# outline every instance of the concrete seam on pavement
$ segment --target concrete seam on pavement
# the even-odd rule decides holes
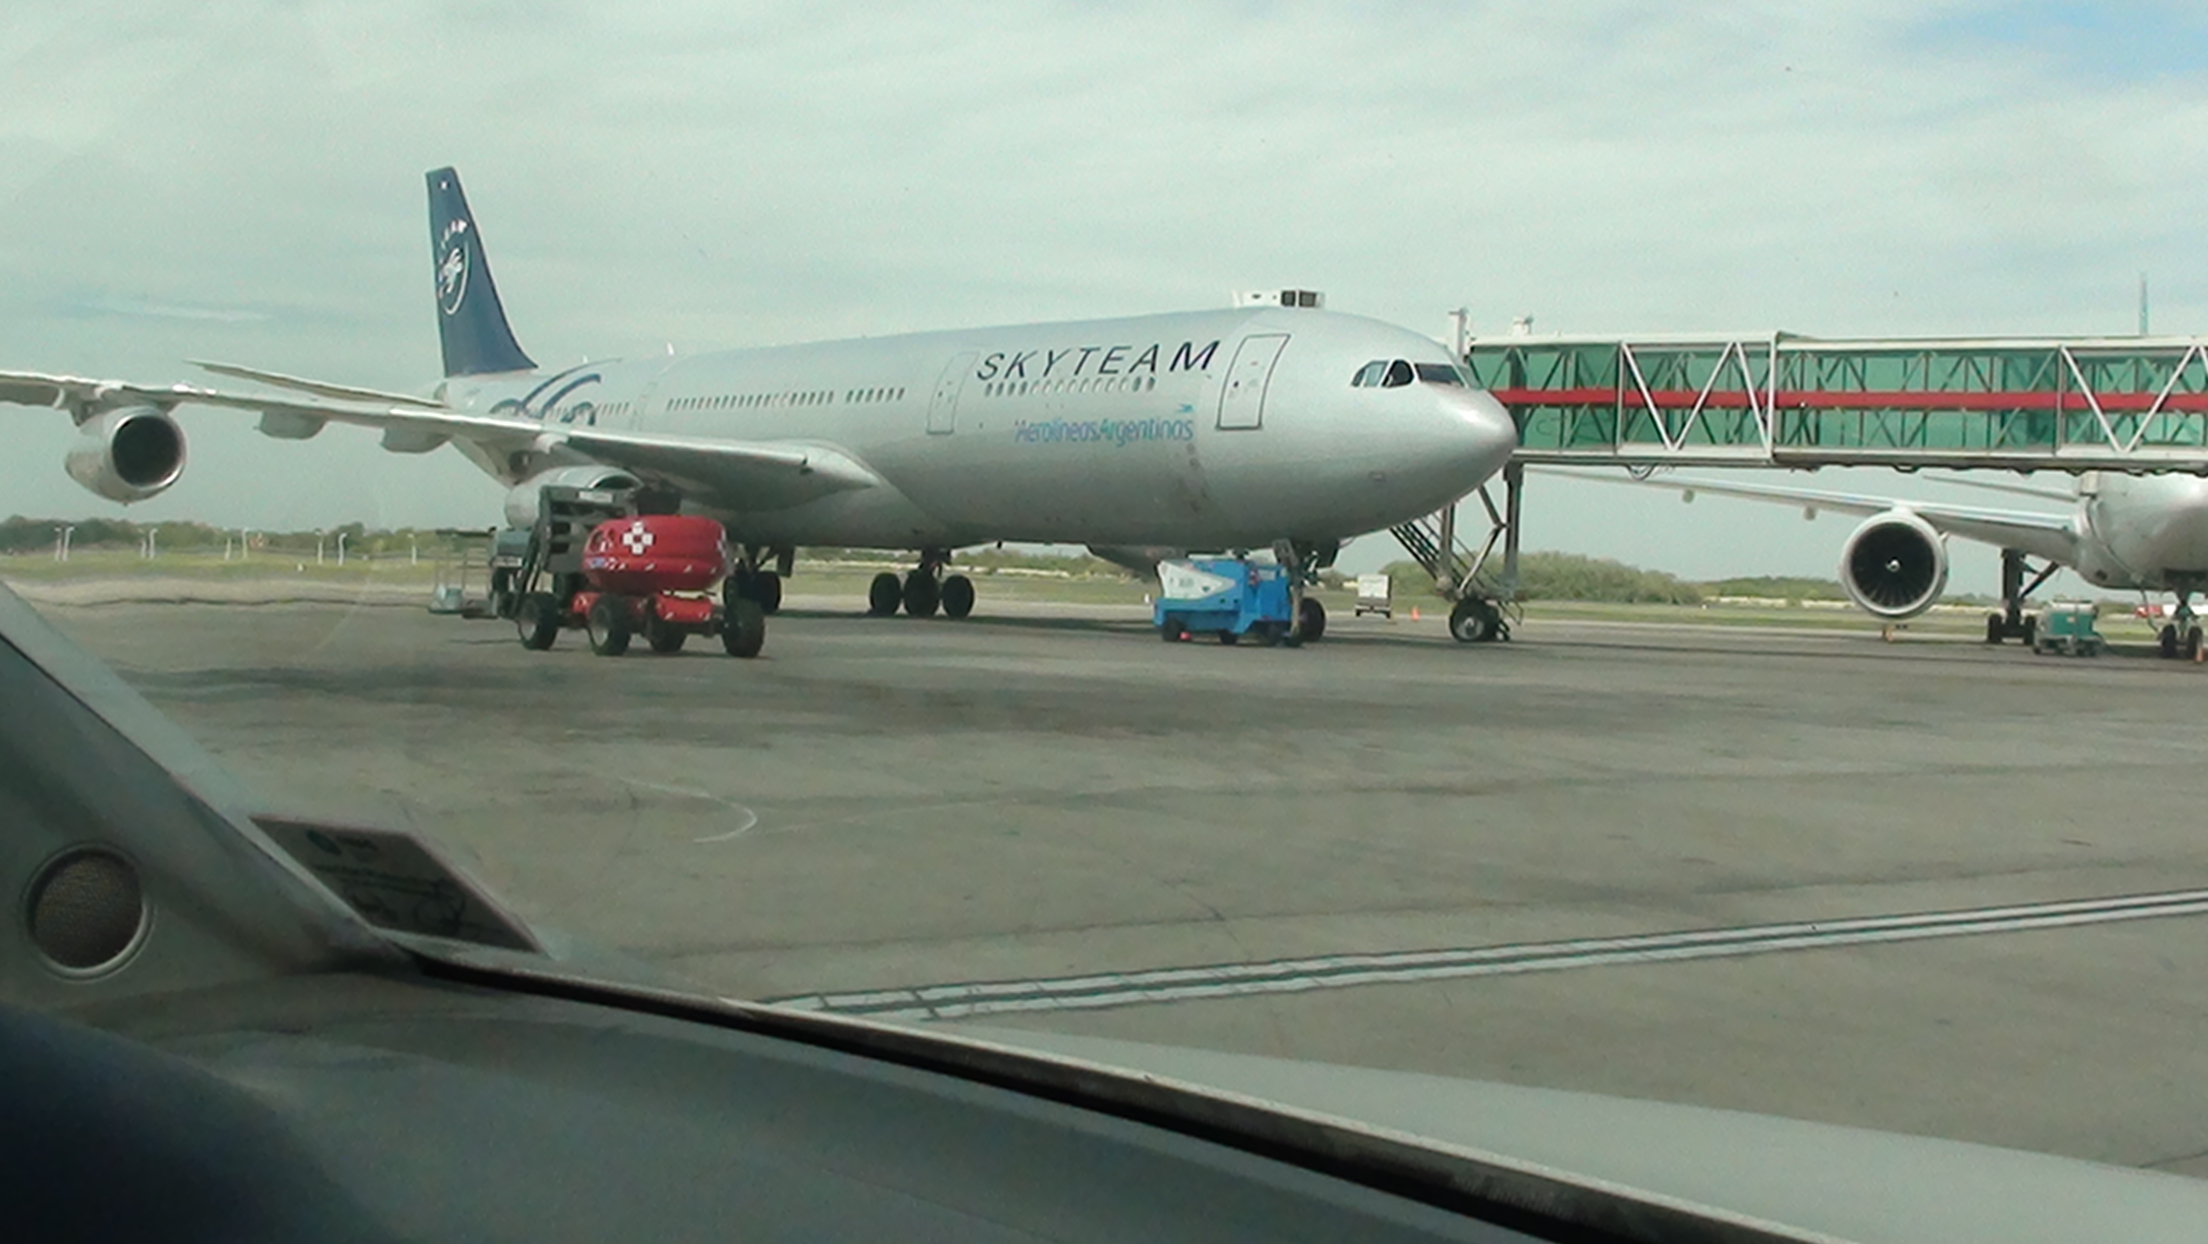
[[[891,1019],[958,1019],[994,1014],[1088,1009],[1570,969],[1634,963],[1670,962],[1959,936],[2028,931],[2133,920],[2208,914],[2208,890],[2195,890],[1959,910],[1493,946],[1311,957],[1251,963],[1230,963],[1025,980],[961,982],[897,989],[795,995],[766,1001],[791,1008]]]

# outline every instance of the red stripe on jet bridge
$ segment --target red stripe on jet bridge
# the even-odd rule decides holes
[[[2090,413],[2093,408],[2083,393],[2039,391],[1995,392],[1777,390],[1770,398],[1777,408],[1788,410],[1915,410],[1999,412]],[[1510,406],[1618,405],[1622,393],[1614,387],[1547,389],[1498,386],[1487,391],[1500,402]],[[2172,393],[2158,403],[2156,393],[2113,393],[2093,395],[2103,413],[2208,413],[2208,393]],[[1704,396],[1697,390],[1649,390],[1656,410],[1726,409],[1762,408],[1766,403],[1765,393],[1719,389]],[[1638,389],[1627,391],[1622,397],[1629,409],[1643,410],[1647,405]]]

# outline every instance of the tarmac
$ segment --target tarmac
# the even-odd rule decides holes
[[[1885,644],[1872,625],[1818,632],[1533,621],[1510,644],[1457,645],[1438,622],[1337,617],[1326,641],[1300,650],[1159,642],[1137,609],[983,605],[967,622],[858,617],[857,601],[792,596],[757,660],[733,660],[702,639],[678,656],[593,657],[575,632],[547,654],[524,651],[507,624],[428,615],[417,602],[152,603],[92,592],[40,606],[285,812],[414,828],[439,839],[535,923],[609,945],[715,992],[916,1022],[1024,1026],[1732,1107],[2208,1175],[2208,867],[2199,725],[2208,667],[2162,662],[2133,647],[2093,661],[1921,636]]]

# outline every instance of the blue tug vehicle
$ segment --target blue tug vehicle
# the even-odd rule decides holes
[[[1179,642],[1204,633],[1215,634],[1222,644],[1236,644],[1245,634],[1268,646],[1300,644],[1296,626],[1299,604],[1290,569],[1275,559],[1221,556],[1164,560],[1157,565],[1160,587],[1153,608],[1153,622],[1166,642]]]

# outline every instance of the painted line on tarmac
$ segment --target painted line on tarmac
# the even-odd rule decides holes
[[[2030,931],[2124,921],[2208,914],[2208,888],[2150,894],[1937,912],[1479,947],[1313,957],[1023,980],[949,983],[914,988],[800,995],[767,1000],[791,1008],[888,1019],[958,1019],[996,1014],[1090,1009],[1620,965],[1694,960],[1949,937]]]

